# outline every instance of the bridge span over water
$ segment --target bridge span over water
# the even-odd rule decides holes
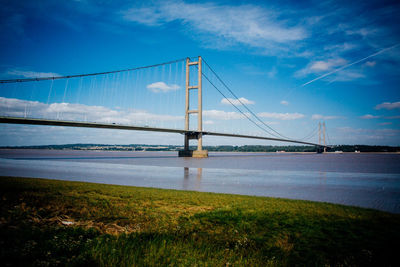
[[[215,136],[254,139],[293,143],[316,146],[318,151],[326,150],[327,146],[325,142],[325,126],[324,129],[324,144],[321,144],[321,123],[319,126],[319,143],[310,142],[303,140],[299,140],[288,138],[273,129],[262,120],[237,97],[216,74],[207,63],[205,63],[211,70],[226,89],[235,97],[234,102],[223,93],[202,70],[203,62],[200,56],[193,61],[189,58],[184,59],[185,63],[185,106],[184,129],[175,129],[167,127],[149,126],[136,125],[132,123],[126,123],[114,122],[106,123],[102,122],[60,119],[36,118],[34,114],[27,117],[25,107],[25,116],[10,116],[19,112],[11,112],[3,111],[0,117],[0,123],[54,126],[112,129],[124,130],[175,133],[184,135],[184,150],[179,152],[179,156],[190,157],[208,157],[208,152],[202,148],[202,142],[203,136]],[[241,134],[227,133],[215,131],[207,131],[203,129],[203,103],[202,81],[204,77],[241,115],[257,127],[272,136],[264,136]],[[62,77],[44,77],[31,79],[0,80],[0,84],[19,83],[33,83],[43,81],[51,81],[51,86],[47,103],[52,93],[53,83],[56,80],[88,77],[118,73],[140,69],[144,69],[171,63],[171,62],[132,69],[109,72],[66,76]],[[190,129],[190,119],[191,115],[197,115],[197,130]],[[158,90],[170,90],[174,86],[169,86],[158,81]],[[197,150],[189,150],[189,140],[197,140]],[[64,105],[64,110],[68,105],[64,101],[67,92],[68,84],[67,79],[64,92],[64,97],[59,105]],[[12,104],[20,104],[17,99],[9,99],[10,104],[7,107],[8,110],[13,110]],[[42,109],[47,109],[56,107],[42,103],[32,102],[39,106],[42,105]],[[193,98],[193,92],[197,93],[194,97],[197,102],[195,108],[191,108],[191,98]],[[83,109],[88,109],[87,106],[80,105],[79,107]],[[193,85],[193,75],[197,77]],[[100,106],[94,106],[99,110]],[[5,98],[0,99],[6,102]],[[235,105],[233,102],[240,103]],[[244,107],[246,112],[241,109]]]

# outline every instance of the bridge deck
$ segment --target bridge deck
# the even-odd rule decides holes
[[[41,125],[52,126],[80,127],[89,128],[113,129],[126,130],[144,131],[161,132],[175,133],[186,134],[192,134],[201,133],[197,131],[173,129],[165,128],[147,127],[139,126],[123,125],[111,123],[110,124],[104,123],[83,122],[73,121],[50,120],[46,119],[23,118],[17,117],[8,117],[0,116],[0,123],[17,124]],[[229,137],[244,138],[275,141],[295,143],[302,144],[311,145],[321,147],[325,147],[319,144],[288,139],[283,139],[268,137],[246,135],[236,134],[222,133],[202,131],[202,135],[207,135]]]

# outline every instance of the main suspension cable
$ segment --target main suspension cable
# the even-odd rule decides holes
[[[242,106],[243,106],[261,123],[272,131],[279,135],[279,136],[284,138],[287,139],[294,140],[281,134],[268,125],[262,120],[238,98],[236,95],[223,81],[210,66],[203,58],[203,61],[208,67],[211,71],[224,86],[239,102]],[[227,97],[225,97],[230,103],[236,107]],[[276,136],[275,134],[274,136]]]
[[[306,135],[302,138],[301,139],[297,139],[297,140],[302,141],[308,140],[312,138],[316,135],[318,127],[318,124],[310,133]]]
[[[162,66],[164,65],[171,64],[186,60],[186,58],[181,58],[183,59],[179,59],[162,63],[145,66],[127,69],[121,70],[102,72],[86,74],[69,75],[65,76],[42,77],[33,78],[15,79],[10,79],[0,80],[0,83],[8,83],[27,82],[36,81],[51,80],[66,79],[71,78],[82,77],[93,76],[109,74],[116,73],[132,71]]]
[[[235,105],[222,93],[222,91],[217,88],[214,83],[212,83],[210,79],[202,72],[202,75],[224,98],[228,100],[230,104],[231,104],[243,115],[250,121],[254,124],[259,128],[265,132],[275,137],[280,138],[280,137],[271,133],[264,128],[262,127],[253,120],[246,114]]]
[[[329,142],[332,146],[333,145],[329,137],[328,132],[326,128],[326,124],[325,126],[325,130],[328,141],[328,144]]]

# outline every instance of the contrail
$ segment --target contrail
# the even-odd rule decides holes
[[[322,75],[316,78],[301,85],[300,87],[303,87],[311,83],[321,79],[339,71],[340,71],[353,65],[361,62],[370,58],[378,55],[394,48],[400,45],[400,43],[397,44],[390,47],[385,48],[375,53],[356,61],[343,66],[332,71]]]

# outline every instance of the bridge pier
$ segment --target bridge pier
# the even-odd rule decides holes
[[[186,132],[185,135],[184,139],[185,141],[184,150],[179,151],[178,153],[179,157],[186,157],[203,158],[207,158],[208,156],[208,151],[202,149],[201,139],[202,137],[202,133],[196,132]],[[189,140],[191,140],[192,139],[197,139],[198,141],[198,146],[197,150],[190,150],[189,147]]]
[[[206,150],[200,150],[202,151],[196,150],[183,150],[179,151],[179,157],[185,157],[202,158],[207,158],[208,156],[208,151]]]
[[[186,59],[186,93],[185,116],[185,131],[186,129],[184,140],[184,150],[179,152],[179,157],[187,157],[204,158],[208,157],[208,151],[202,149],[202,59],[199,55],[197,62],[190,62],[189,58]],[[190,98],[189,90],[197,90],[198,96],[197,110],[190,110],[190,104],[189,96]],[[198,130],[195,132],[189,132],[189,125],[190,114],[197,114],[198,120]],[[197,66],[198,72],[198,84],[194,86],[190,84],[190,66]],[[197,139],[198,143],[197,150],[189,150],[189,139]]]

